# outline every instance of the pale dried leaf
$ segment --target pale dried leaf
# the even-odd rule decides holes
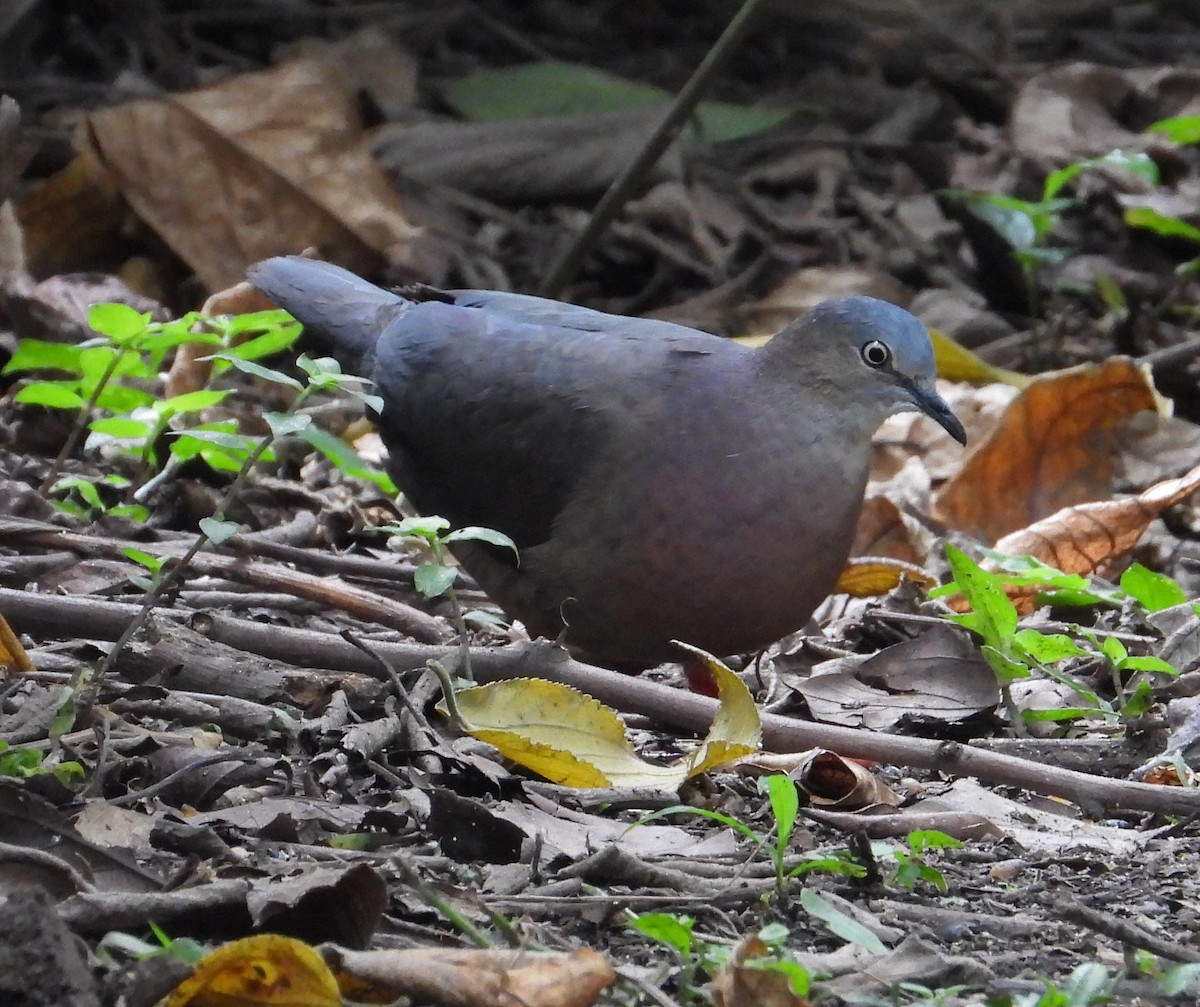
[[[384,175],[368,154],[347,80],[335,65],[318,59],[303,59],[266,71],[234,77],[212,87],[183,94],[130,102],[91,113],[86,142],[134,210],[193,268],[208,288],[216,291],[240,280],[247,265],[270,255],[318,246],[331,258],[358,272],[369,272],[385,261],[399,262],[414,233]]]

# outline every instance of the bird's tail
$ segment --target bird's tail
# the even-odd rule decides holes
[[[253,265],[246,271],[250,282],[274,302],[299,320],[323,351],[337,359],[348,372],[369,375],[373,364],[376,341],[389,323],[412,304],[409,300],[374,285],[343,268],[328,263],[295,256],[269,258]]]

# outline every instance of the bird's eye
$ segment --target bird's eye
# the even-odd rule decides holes
[[[892,361],[892,352],[886,344],[878,340],[872,340],[861,347],[861,357],[868,366],[879,369],[886,366]]]

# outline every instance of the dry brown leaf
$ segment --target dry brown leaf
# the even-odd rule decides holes
[[[854,542],[850,552],[850,556],[869,556],[892,559],[919,567],[924,557],[914,544],[913,538],[900,510],[892,500],[881,496],[874,496],[865,500],[859,516]]]
[[[1160,482],[1134,497],[1091,503],[1065,508],[1046,518],[1001,539],[996,543],[996,550],[1011,555],[1030,555],[1065,572],[1087,575],[1099,569],[1107,562],[1124,554],[1135,545],[1151,522],[1166,509],[1181,502],[1200,488],[1200,465],[1181,477]]]
[[[879,805],[899,806],[902,799],[864,765],[823,749],[813,749],[802,753],[757,753],[735,760],[726,767],[739,775],[751,777],[785,773],[811,798],[814,805],[850,810]]]
[[[715,1007],[806,1007],[811,1001],[797,995],[792,989],[789,977],[783,972],[750,967],[746,964],[749,960],[767,956],[770,950],[756,934],[745,936],[738,944],[728,962],[719,969],[708,986]]]
[[[570,953],[491,950],[408,949],[404,950],[354,951],[327,945],[321,949],[344,988],[348,978],[395,998],[402,997],[442,1007],[509,1007],[515,1003],[527,1007],[588,1007],[615,979],[615,973],[606,956],[585,947]]]
[[[137,213],[189,264],[209,289],[218,290],[240,280],[248,264],[270,255],[317,246],[329,257],[358,272],[371,272],[383,261],[399,262],[414,233],[382,171],[369,156],[346,76],[332,63],[318,59],[302,59],[267,71],[234,77],[215,86],[179,95],[133,101],[90,114],[85,144]]]
[[[1063,507],[1108,497],[1113,476],[1112,433],[1121,422],[1145,410],[1159,409],[1159,400],[1146,373],[1130,358],[1116,357],[1096,365],[1087,365],[1035,378],[1013,401],[992,434],[970,453],[961,470],[943,488],[937,499],[936,515],[953,527],[990,543]]]
[[[74,271],[83,263],[109,263],[112,246],[119,246],[119,234],[129,215],[112,181],[106,178],[96,161],[85,152],[43,183],[34,187],[17,202],[16,211],[23,233],[28,270],[34,275],[46,277]]]

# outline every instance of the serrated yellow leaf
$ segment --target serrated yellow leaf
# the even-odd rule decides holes
[[[463,690],[455,695],[464,728],[474,737],[496,747],[503,756],[558,784],[576,787],[636,787],[675,791],[685,779],[757,750],[761,743],[761,723],[753,699],[737,675],[706,653],[687,646],[687,650],[705,661],[717,681],[721,704],[705,743],[687,758],[669,765],[652,764],[638,757],[616,712],[593,698],[565,685],[536,679],[509,680]]]

